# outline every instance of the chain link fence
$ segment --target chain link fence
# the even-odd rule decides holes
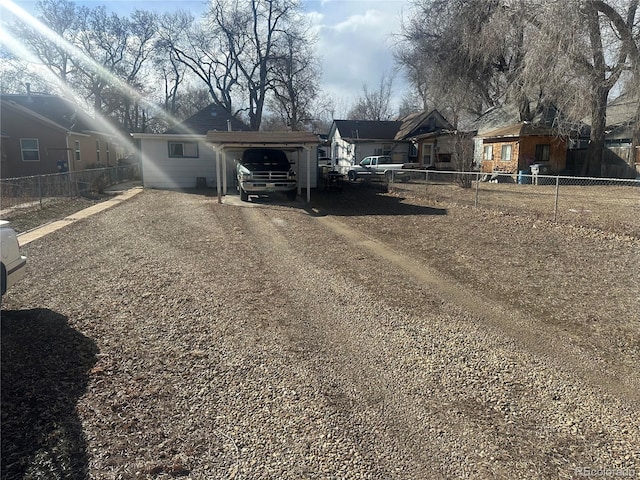
[[[580,226],[591,227],[622,234],[640,237],[640,180],[520,174],[486,174],[478,172],[452,172],[413,170],[403,170],[402,174],[394,175],[389,189],[400,195],[421,199],[431,204],[458,204],[484,208],[509,214],[524,215],[540,219]]]
[[[140,172],[139,165],[125,165],[121,166],[36,176],[0,179],[0,209],[3,213],[14,210],[30,208],[34,209],[41,208],[50,201],[63,198],[69,198],[104,193],[104,189],[120,182],[140,179]]]

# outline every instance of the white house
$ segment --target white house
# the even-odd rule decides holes
[[[139,144],[143,182],[145,188],[171,189],[192,188],[199,186],[212,186],[216,185],[215,154],[212,145],[206,142],[206,135],[162,134],[139,134],[132,134]],[[233,169],[232,166],[228,171],[230,176]]]
[[[140,133],[132,134],[139,144],[143,182],[144,188],[177,189],[216,185],[215,152],[212,145],[206,141],[206,134],[211,131],[247,131],[251,129],[218,105],[212,104],[161,134],[148,134]],[[233,159],[230,159],[231,165],[226,169],[228,182],[233,182]]]
[[[327,142],[330,146],[332,164],[333,168],[344,173],[349,170],[351,166],[359,162],[362,158],[372,155],[390,155],[396,163],[407,163],[412,146],[411,142],[403,140],[398,141],[395,138],[402,125],[402,121],[375,121],[353,120],[334,120],[330,129]]]
[[[298,178],[298,194],[306,187],[309,200],[309,189],[317,186],[317,162],[319,138],[314,134],[307,132],[254,132],[223,109],[213,104],[163,134],[151,134],[137,133],[132,135],[139,145],[144,188],[175,189],[206,187],[218,188],[220,194],[225,195],[229,192],[236,192],[235,166],[237,160],[241,158],[243,150],[247,148],[277,148],[285,151]]]

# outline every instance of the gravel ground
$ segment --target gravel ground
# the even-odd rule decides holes
[[[146,191],[123,204],[29,244],[28,278],[11,290],[2,303],[2,479],[34,478],[353,479],[528,478],[640,477],[640,341],[639,308],[640,239],[459,207],[436,208],[365,188],[348,187],[341,193],[316,193],[311,209],[302,204],[268,200],[243,204],[234,198],[219,206],[216,198],[188,193]]]

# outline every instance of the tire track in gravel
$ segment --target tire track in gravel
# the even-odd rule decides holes
[[[338,425],[348,443],[357,445],[364,457],[377,468],[375,478],[570,478],[571,465],[583,465],[592,454],[592,438],[607,434],[591,431],[608,424],[607,420],[634,426],[625,399],[619,402],[597,388],[585,388],[603,396],[577,399],[583,382],[575,380],[576,368],[587,368],[585,363],[567,368],[566,359],[555,355],[575,355],[578,363],[580,354],[561,344],[550,349],[544,341],[535,339],[533,327],[503,308],[474,301],[471,295],[396,250],[329,217],[313,218],[291,208],[243,208],[243,224],[272,265],[271,276],[284,287],[290,303],[298,303],[298,311],[306,311],[308,318],[282,326],[280,334],[299,347],[299,362],[315,372],[316,382],[329,407],[338,410]],[[413,310],[389,307],[384,298],[370,297],[370,285],[317,260],[301,232],[302,225],[309,227],[312,238],[328,243],[346,239],[340,248],[344,255],[360,252],[356,268],[370,269],[375,265],[401,270],[449,303],[440,317],[436,309],[416,324]],[[581,409],[576,418],[587,440],[573,438],[565,433],[563,408],[570,411],[579,404]],[[492,397],[501,390],[520,413],[499,413]],[[468,356],[486,359],[476,364],[476,374],[465,371]],[[496,375],[512,378],[504,384],[494,384]],[[325,298],[313,293],[323,286]],[[454,342],[452,350],[440,336]],[[566,395],[566,402],[554,403]],[[597,449],[604,459],[607,453]]]
[[[492,303],[436,273],[429,267],[414,258],[410,258],[384,243],[352,228],[336,219],[328,216],[318,216],[318,221],[328,229],[345,238],[349,243],[366,250],[410,275],[450,302],[477,316],[491,326],[503,332],[528,350],[564,370],[569,367],[590,385],[604,388],[615,397],[623,397],[633,402],[640,400],[640,379],[621,371],[615,371],[608,365],[606,369],[595,370],[593,359],[577,348],[561,341],[571,333],[564,330],[557,329],[550,325],[540,326],[513,307]]]
[[[402,406],[412,403],[397,392],[388,390],[393,383],[389,377],[386,382],[377,377],[391,373],[379,371],[379,364],[370,363],[369,339],[359,331],[355,336],[351,329],[357,329],[346,317],[348,312],[341,312],[325,299],[341,289],[329,285],[336,282],[332,272],[324,270],[310,258],[301,255],[285,234],[288,224],[288,212],[273,216],[274,211],[260,208],[243,208],[243,224],[259,244],[260,251],[272,261],[271,274],[279,278],[278,283],[284,286],[290,303],[307,314],[306,318],[282,326],[282,333],[300,361],[315,373],[318,389],[325,400],[326,415],[331,427],[339,429],[336,435],[359,450],[359,457],[366,459],[367,469],[359,472],[366,478],[406,478],[448,478],[448,474],[433,460],[440,456],[442,446],[436,437],[427,438],[415,413]],[[363,404],[354,403],[358,398]],[[322,294],[320,287],[327,289]]]

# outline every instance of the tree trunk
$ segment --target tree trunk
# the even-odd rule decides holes
[[[587,155],[587,160],[583,169],[583,174],[588,176],[597,177],[601,176],[602,172],[602,163],[605,139],[606,109],[609,89],[601,87],[594,94],[591,100],[591,128],[589,149]]]

